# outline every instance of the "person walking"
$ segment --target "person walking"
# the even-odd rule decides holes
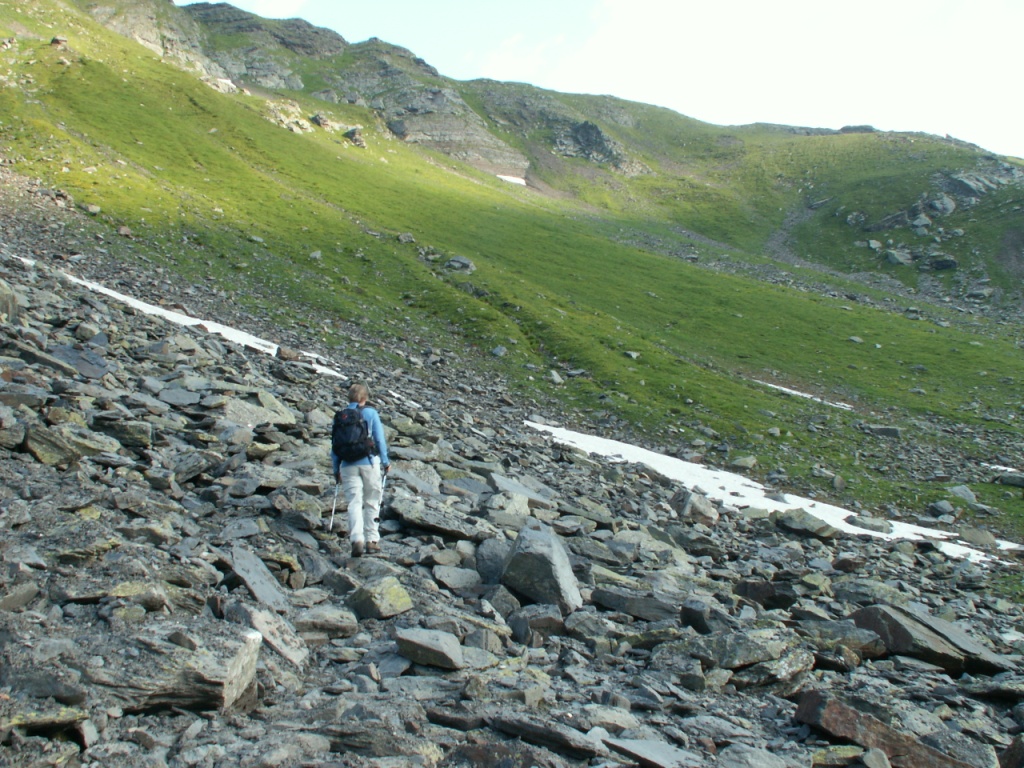
[[[331,455],[335,482],[340,483],[347,505],[348,532],[352,557],[360,557],[365,553],[380,553],[379,517],[383,491],[383,475],[389,472],[391,468],[383,426],[378,411],[367,404],[370,394],[367,385],[356,383],[348,388],[349,405],[336,416]],[[346,443],[339,443],[337,426],[339,419],[345,420],[350,414],[343,415],[345,410],[354,410],[361,416],[362,424],[355,420],[355,428],[344,431],[354,436]],[[364,424],[366,430],[356,436]]]

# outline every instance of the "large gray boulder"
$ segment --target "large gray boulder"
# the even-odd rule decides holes
[[[560,539],[548,525],[532,524],[521,529],[505,563],[501,583],[510,589],[536,602],[557,604],[565,616],[583,606],[583,599],[566,550]]]
[[[448,632],[414,628],[403,628],[396,631],[395,636],[399,653],[415,663],[447,669],[461,669],[465,664],[461,646],[457,637]]]
[[[856,611],[848,617],[859,627],[870,630],[879,635],[889,653],[912,656],[941,667],[951,674],[971,673],[994,674],[1015,670],[1016,666],[1010,658],[995,654],[954,624],[913,609],[891,605],[874,605]]]

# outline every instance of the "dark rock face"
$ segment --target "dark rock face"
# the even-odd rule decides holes
[[[228,36],[233,35],[244,35],[252,38],[253,47],[280,46],[298,55],[313,58],[321,58],[340,55],[344,52],[348,44],[342,36],[331,30],[313,25],[299,18],[280,20],[268,20],[225,3],[196,3],[184,6],[184,10],[212,34]]]
[[[983,765],[1019,754],[1021,607],[985,594],[986,570],[944,557],[930,545],[815,532],[788,519],[759,516],[630,464],[608,474],[602,462],[556,446],[523,422],[541,411],[436,342],[408,340],[432,349],[433,364],[406,373],[375,358],[384,342],[353,326],[347,362],[365,373],[388,430],[395,467],[388,479],[381,554],[352,559],[341,534],[326,529],[334,492],[327,455],[331,417],[345,384],[318,372],[302,354],[271,354],[145,314],[83,287],[51,267],[58,264],[87,279],[132,287],[142,299],[188,305],[198,315],[285,341],[288,350],[312,349],[329,365],[333,351],[244,315],[201,286],[180,286],[99,254],[74,262],[23,262],[32,249],[60,252],[57,223],[79,214],[47,197],[45,221],[25,220],[4,203],[25,187],[5,171],[0,196],[0,282],[9,310],[0,323],[0,745],[12,764],[169,765],[496,765],[581,766],[618,755],[645,765],[800,765],[819,764]]]
[[[555,148],[557,152],[572,157],[581,157],[599,163],[616,163],[620,161],[622,156],[621,148],[615,145],[601,130],[597,125],[589,121],[579,123],[568,126],[556,137]]]
[[[241,10],[225,3],[194,3],[181,9],[192,17],[204,32],[202,47],[204,55],[214,61],[236,82],[252,84],[274,89],[302,90],[305,86],[301,78],[288,63],[296,57],[308,59],[328,59],[342,54],[349,45],[342,36],[331,30],[312,25],[302,19],[268,20]],[[213,45],[209,41],[219,39],[245,39],[245,45],[228,49]]]

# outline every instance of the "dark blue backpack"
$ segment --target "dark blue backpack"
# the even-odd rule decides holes
[[[344,461],[355,461],[372,455],[376,452],[374,442],[369,433],[368,425],[362,414],[362,408],[344,408],[335,414],[332,430],[332,452],[340,459]]]

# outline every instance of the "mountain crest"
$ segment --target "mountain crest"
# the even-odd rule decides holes
[[[249,49],[260,49],[264,54],[279,46],[301,57],[322,58],[341,55],[349,45],[341,35],[329,29],[315,26],[302,19],[269,20],[226,3],[207,3],[201,2],[184,6],[182,10],[194,19],[204,28],[209,38],[227,38],[239,36],[248,38],[243,47]]]

